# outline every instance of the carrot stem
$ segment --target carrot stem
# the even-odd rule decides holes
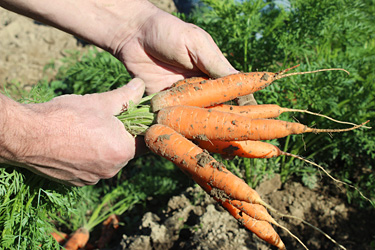
[[[140,135],[144,135],[145,131],[154,123],[155,115],[151,110],[150,105],[150,101],[155,94],[144,97],[141,99],[140,103],[137,105],[133,103],[130,103],[129,106],[124,109],[117,117],[124,125],[127,131],[131,134],[135,136]]]

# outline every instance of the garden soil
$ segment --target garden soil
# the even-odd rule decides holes
[[[185,250],[194,249],[204,250],[253,249],[262,250],[275,249],[242,227],[233,217],[197,186],[188,188],[179,195],[173,197],[165,204],[161,204],[156,200],[149,201],[150,211],[144,213],[143,217],[139,219],[138,225],[129,229],[122,234],[120,246],[112,248],[118,250],[135,250],[140,249],[144,250],[181,249]],[[331,184],[318,186],[312,190],[297,182],[288,182],[282,185],[279,176],[277,175],[272,178],[260,184],[256,190],[265,201],[282,213],[302,218],[325,232],[348,249],[359,249],[366,250],[374,249],[370,243],[374,241],[375,227],[374,212],[360,211],[346,203],[344,191]],[[278,222],[290,230],[297,236],[311,249],[340,249],[319,232],[296,219],[289,219],[274,215]],[[288,249],[304,249],[301,245],[283,230],[276,228]]]
[[[153,249],[249,249],[273,249],[269,245],[263,242],[243,228],[211,198],[198,187],[189,187],[180,194],[162,203],[156,199],[148,201],[148,212],[139,215],[138,225],[130,229],[125,226],[123,231],[111,245],[111,249],[115,250],[136,249],[146,250]],[[257,189],[263,198],[282,213],[293,215],[306,220],[326,232],[349,249],[374,249],[375,235],[375,211],[363,211],[347,203],[344,191],[331,184],[321,185],[312,190],[297,182],[290,181],[282,186],[278,175],[270,180],[263,182]],[[54,69],[44,70],[45,65],[53,61],[58,69],[60,59],[70,50],[86,50],[87,46],[83,45],[81,41],[70,35],[0,8],[0,87],[11,86],[26,89],[35,84],[41,79],[52,79],[55,73]],[[299,220],[276,217],[281,225],[288,228],[312,249],[335,249],[334,245],[321,234],[304,224]],[[303,249],[300,245],[283,230],[277,229],[288,249]],[[162,8],[170,11],[175,9],[172,1],[160,1]]]

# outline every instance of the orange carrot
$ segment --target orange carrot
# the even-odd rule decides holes
[[[362,126],[358,125],[348,129],[320,129],[310,128],[299,123],[288,122],[279,120],[263,119],[252,119],[236,114],[225,112],[190,106],[175,106],[164,108],[157,113],[157,123],[169,126],[189,139],[214,140],[222,140],[226,141],[239,140],[267,140],[281,138],[293,134],[298,134],[310,132],[316,133],[325,132],[342,132],[352,130]]]
[[[51,235],[58,243],[63,244],[65,241],[66,240],[68,239],[68,235],[66,233],[58,231],[54,231],[56,232],[52,232]]]
[[[234,113],[239,114],[245,116],[249,118],[256,119],[275,118],[285,112],[298,112],[305,113],[326,118],[335,122],[343,124],[347,124],[355,126],[356,124],[348,122],[339,121],[332,118],[328,116],[306,110],[298,109],[285,108],[275,104],[250,105],[244,106],[229,105],[223,104],[218,104],[218,105],[207,108],[210,109],[226,112]]]
[[[252,204],[235,200],[230,201],[218,201],[228,212],[242,224],[247,228],[254,233],[259,237],[269,243],[276,246],[280,249],[285,249],[285,245],[281,240],[279,236],[270,224],[271,223],[281,228],[286,231],[294,238],[306,249],[308,249],[302,241],[285,227],[277,223],[266,211],[265,213],[261,210],[256,207]],[[264,216],[264,220],[254,218],[252,215],[259,217]],[[339,244],[331,238],[332,242]],[[324,235],[329,236],[320,230]],[[313,227],[317,230],[319,228]],[[264,211],[266,209],[263,207]]]
[[[187,139],[167,126],[157,124],[150,127],[145,134],[145,142],[150,149],[157,154],[170,160],[178,166],[183,172],[189,176],[199,184],[219,202],[238,220],[247,228],[252,231],[260,237],[270,243],[282,249],[286,248],[278,235],[267,221],[257,220],[244,213],[226,201],[233,198],[240,201],[246,201],[248,204],[253,203],[269,206],[261,199],[257,192],[247,185],[244,181],[227,170],[222,164],[218,162],[207,153]],[[266,216],[261,218],[268,218]]]
[[[279,249],[286,249],[286,248],[280,237],[272,226],[269,222],[255,219],[251,217],[234,206],[227,201],[219,201],[224,208],[236,219],[244,226],[255,234],[262,239],[271,244],[275,246]]]
[[[229,197],[220,190],[216,188],[214,188],[207,183],[205,182],[201,179],[195,179],[196,183],[212,197],[217,201],[220,203],[223,202],[228,202],[232,205],[239,209],[251,217],[257,220],[261,220],[266,221],[275,225],[279,225],[272,217],[268,212],[264,206],[260,204],[250,203],[243,201],[228,199]]]
[[[283,153],[279,148],[269,143],[261,141],[254,141],[250,140],[242,141],[226,141],[214,140],[210,141],[200,140],[195,140],[196,144],[200,147],[212,153],[216,153],[220,154],[224,156],[237,156],[247,158],[271,158],[279,156]]]
[[[260,197],[256,191],[247,185],[244,181],[227,170],[224,165],[218,162],[205,151],[186,138],[169,127],[158,124],[153,125],[146,131],[145,138],[146,145],[155,153],[170,160],[174,163],[186,174],[198,182],[202,181],[219,190],[223,190],[225,195],[233,199],[264,205],[264,201]]]
[[[213,106],[236,98],[240,96],[251,94],[266,87],[276,80],[293,75],[297,75],[332,70],[341,70],[346,71],[343,69],[323,69],[314,71],[293,73],[284,75],[284,73],[298,66],[298,65],[277,73],[265,72],[238,73],[215,79],[211,79],[204,81],[184,84],[158,93],[151,100],[152,110],[155,112],[163,108],[171,106],[182,105],[204,107]]]
[[[274,118],[278,117],[281,113],[286,112],[286,109],[284,112],[284,109],[277,105],[271,104],[255,105],[239,106],[222,104],[218,104],[218,105],[210,107],[207,108],[209,109],[216,110],[224,112],[227,112],[239,114],[253,119]]]
[[[221,191],[211,187],[201,179],[197,179],[196,182],[221,205],[235,218],[244,226],[249,230],[256,234],[260,238],[271,244],[276,246],[280,249],[285,249],[285,245],[281,240],[279,236],[270,224],[271,223],[283,229],[299,242],[306,250],[307,248],[302,241],[285,227],[276,222],[268,212],[263,205],[255,204],[242,201],[228,199],[223,195]],[[303,222],[307,223],[314,228],[317,229],[325,235],[330,237],[317,228],[306,222],[302,220]],[[277,211],[273,209],[275,213]]]
[[[205,81],[209,79],[208,77],[190,77],[192,78],[188,78],[180,80],[171,85],[170,89],[171,88],[177,87],[188,83],[199,83]]]
[[[74,232],[64,245],[64,248],[67,250],[77,250],[84,247],[87,243],[89,239],[89,232],[86,228],[82,227],[80,228]]]
[[[306,250],[307,248],[302,241],[285,227],[276,222],[268,212],[264,206],[264,205],[250,203],[242,201],[228,199],[219,189],[213,188],[207,183],[200,179],[196,179],[197,184],[201,186],[203,190],[204,190],[220,204],[225,208],[238,220],[237,216],[246,217],[248,216],[256,221],[262,221],[273,224],[283,229],[299,242]],[[239,221],[248,229],[254,233],[259,237],[269,243],[277,246],[282,249],[283,243],[278,241],[279,237],[276,232],[272,229],[269,229],[270,224],[262,224],[265,225],[264,230],[259,231],[259,228],[255,226],[254,220],[246,220],[252,223],[242,223],[245,221],[240,218]],[[339,244],[318,228],[315,227],[306,221],[302,220],[305,223],[321,232],[335,243]],[[273,230],[275,232],[271,238],[269,232]],[[270,207],[269,208],[281,215],[277,211]]]

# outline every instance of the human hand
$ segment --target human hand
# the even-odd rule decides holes
[[[135,138],[126,131],[123,124],[115,117],[124,107],[131,100],[136,103],[140,100],[144,92],[144,84],[142,80],[136,78],[123,87],[106,93],[83,95],[66,95],[55,98],[49,102],[38,104],[29,104],[25,106],[30,116],[27,123],[27,134],[21,137],[19,132],[17,138],[13,138],[12,148],[16,148],[12,154],[18,156],[12,160],[15,164],[28,169],[38,174],[63,182],[79,186],[96,184],[100,179],[113,177],[135,154]]]
[[[112,53],[124,63],[129,72],[145,81],[146,87],[146,92],[149,94],[157,92],[166,88],[178,80],[188,77],[207,75],[211,77],[219,77],[238,72],[230,64],[224,56],[209,34],[202,29],[192,24],[187,23],[165,12],[155,8],[149,18],[131,35],[126,36],[126,41],[119,41],[116,48]]]

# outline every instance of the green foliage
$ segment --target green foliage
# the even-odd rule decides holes
[[[42,246],[48,249],[58,248],[56,242],[48,235],[54,227],[49,219],[49,214],[71,214],[74,206],[74,201],[78,200],[79,193],[77,189],[57,185],[26,170],[22,170],[7,166],[1,166],[0,171],[0,194],[1,198],[0,213],[0,243],[1,249],[38,249]]]
[[[130,163],[126,168],[139,168],[138,170],[128,174],[127,179],[123,179],[125,175],[123,171],[113,178],[118,180],[109,185],[108,181],[102,181],[95,186],[86,186],[79,189],[82,193],[80,201],[75,205],[75,214],[66,214],[67,216],[58,215],[53,217],[54,220],[59,221],[59,224],[64,226],[72,231],[74,231],[83,226],[90,231],[105,220],[110,214],[122,215],[136,204],[143,203],[147,198],[151,196],[170,195],[178,188],[178,184],[175,178],[171,178],[175,173],[176,169],[174,168],[172,163],[168,163],[164,160],[160,159],[155,160],[155,156],[145,156],[149,161],[145,162],[145,159],[139,158]],[[155,165],[150,163],[155,161]]]
[[[294,71],[306,71],[324,68],[344,68],[351,72],[349,76],[342,72],[327,72],[308,75],[294,76],[280,80],[254,95],[259,103],[275,103],[285,107],[304,109],[323,114],[342,120],[358,123],[375,119],[375,72],[373,68],[375,64],[375,15],[374,1],[324,0],[320,1],[306,0],[293,0],[289,2],[253,0],[242,1],[226,0],[204,0],[205,7],[197,9],[187,20],[196,24],[209,32],[230,61],[240,71],[268,71],[275,72],[297,64],[302,65]],[[359,129],[354,131],[331,136],[327,134],[308,134],[301,136],[292,136],[280,141],[281,150],[300,155],[323,165],[337,177],[360,186],[361,190],[375,190],[374,174],[375,144],[374,129]],[[289,157],[284,156],[264,163],[279,165],[275,170],[280,172],[284,181],[293,175],[301,176],[301,180],[307,185],[313,185],[316,176],[307,165]],[[304,114],[294,114],[294,116],[283,115],[281,119],[293,121],[295,119],[307,125],[322,128],[340,128],[344,127],[324,119]],[[368,191],[366,195],[375,197],[374,191]],[[349,198],[357,194],[348,192]],[[250,163],[244,161],[244,168]]]
[[[83,94],[104,92],[110,90],[115,89],[129,82],[131,78],[125,67],[114,57],[107,52],[99,51],[97,49],[93,48],[83,55],[76,51],[70,52],[68,57],[63,58],[63,66],[59,68],[58,74],[56,76],[56,80],[51,82],[51,86],[58,95],[63,94]]]

